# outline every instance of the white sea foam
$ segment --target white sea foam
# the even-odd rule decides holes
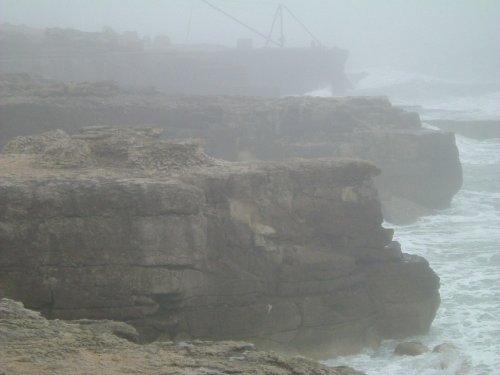
[[[454,199],[452,207],[436,215],[422,218],[415,224],[395,227],[397,240],[401,242],[404,251],[424,256],[441,278],[441,305],[429,334],[411,338],[432,347],[443,342],[450,342],[458,347],[458,352],[447,354],[430,353],[417,357],[397,357],[392,352],[398,341],[386,341],[377,351],[367,351],[359,355],[340,358],[326,362],[333,365],[344,363],[373,375],[378,374],[426,374],[500,374],[500,321],[498,315],[500,311],[500,257],[498,252],[500,245],[500,205],[499,178],[500,164],[498,156],[500,140],[478,141],[457,137],[464,169],[464,187]],[[477,191],[475,178],[478,168],[484,176]],[[448,363],[448,369],[440,369],[443,360]]]
[[[459,97],[436,100],[433,102],[427,104],[428,107],[426,117],[429,118],[452,119],[469,120],[486,120],[500,118],[500,91],[490,91],[479,95],[467,95]]]
[[[425,109],[425,118],[456,119],[468,120],[473,119],[491,119],[500,117],[500,83],[496,82],[472,81],[463,82],[420,74],[382,69],[377,69],[359,82],[351,94],[356,95],[388,95],[393,103],[399,105],[422,105]]]
[[[481,141],[456,136],[464,175],[463,189],[453,198],[452,206],[436,215],[424,217],[411,225],[395,226],[395,239],[401,242],[404,251],[424,256],[441,279],[441,305],[429,333],[425,335],[407,339],[420,341],[429,347],[445,342],[452,342],[458,349],[455,353],[429,353],[416,357],[401,357],[393,355],[393,350],[399,341],[393,340],[385,341],[379,349],[366,351],[358,355],[338,358],[325,362],[332,365],[348,364],[371,375],[383,375],[486,374],[500,374],[500,171],[500,138]],[[472,118],[480,119],[488,110],[486,97],[500,102],[497,92],[492,94],[465,95],[460,97],[450,97],[448,101],[434,98],[427,101],[436,108],[452,111],[456,115],[462,111]],[[478,111],[471,110],[472,106],[465,105],[476,102]],[[446,369],[441,368],[444,361],[449,365]],[[421,104],[417,101],[409,104]]]
[[[428,119],[487,120],[500,118],[500,82],[471,81],[463,82],[410,72],[379,68],[371,70],[369,74],[356,83],[354,88],[349,91],[347,95],[358,96],[388,96],[393,104],[405,106],[421,105],[425,109],[423,115]],[[324,97],[333,96],[330,88],[323,88],[308,93],[305,95]]]
[[[391,90],[395,87],[400,87],[409,84],[415,90],[422,86],[431,85],[438,83],[442,85],[451,84],[457,85],[462,83],[461,82],[452,80],[447,80],[434,76],[405,71],[389,68],[376,68],[370,69],[370,73],[365,78],[361,79],[356,86],[356,90]]]

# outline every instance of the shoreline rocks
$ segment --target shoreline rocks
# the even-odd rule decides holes
[[[416,356],[421,355],[428,352],[429,350],[426,346],[419,342],[404,342],[397,345],[394,351],[394,354],[399,355]]]

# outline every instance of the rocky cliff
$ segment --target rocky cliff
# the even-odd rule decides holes
[[[293,97],[271,99],[232,97],[192,97],[168,96],[151,93],[126,92],[111,83],[66,85],[56,82],[19,76],[4,76],[3,91],[0,101],[0,137],[5,141],[12,136],[23,135],[59,128],[74,132],[81,127],[91,125],[107,125],[120,126],[141,124],[158,126],[166,130],[165,136],[169,138],[204,138],[207,154],[228,160],[283,160],[291,158],[340,157],[353,157],[372,161],[383,173],[375,179],[383,204],[385,219],[400,223],[410,221],[431,210],[448,207],[454,194],[460,189],[462,182],[462,171],[453,134],[423,128],[418,115],[393,107],[386,98],[327,98]]]
[[[20,137],[10,141],[0,159],[0,283],[6,296],[17,299],[49,316],[68,319],[107,318],[127,321],[138,329],[144,339],[245,339],[268,347],[325,357],[354,352],[367,345],[376,345],[380,338],[402,337],[427,332],[439,304],[439,280],[424,259],[402,253],[399,244],[392,241],[392,230],[382,228],[382,213],[372,178],[379,172],[373,165],[363,161],[325,159],[244,164],[223,162],[206,156],[194,141],[181,143],[160,140],[157,129],[118,129],[93,127],[71,137],[61,130],[31,137]]]

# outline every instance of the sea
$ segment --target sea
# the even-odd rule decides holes
[[[455,135],[463,170],[464,180],[462,189],[455,196],[450,207],[430,216],[426,216],[409,225],[383,225],[395,229],[395,239],[400,242],[404,251],[425,257],[440,278],[441,304],[430,330],[427,334],[400,340],[385,340],[378,349],[367,349],[360,354],[335,358],[324,362],[330,366],[348,365],[369,375],[414,375],[461,374],[465,375],[500,374],[500,138],[480,140]],[[446,79],[390,69],[373,69],[357,85],[350,95],[386,95],[393,104],[415,109],[420,113],[424,128],[437,129],[425,122],[434,119],[461,120],[500,120],[500,82],[463,81]],[[397,344],[404,341],[419,341],[430,349],[429,353],[414,357],[394,355],[394,350]],[[433,353],[431,348],[442,343],[452,343],[457,349],[444,353]],[[328,90],[320,90],[310,95],[329,96]]]

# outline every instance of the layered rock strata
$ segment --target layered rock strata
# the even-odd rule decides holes
[[[127,374],[172,375],[220,375],[237,374],[260,375],[364,375],[348,367],[329,368],[302,357],[285,357],[272,352],[257,351],[252,344],[241,342],[214,342],[200,341],[176,343],[170,342],[158,342],[145,345],[139,345],[115,336],[117,322],[65,322],[58,320],[47,320],[38,313],[23,308],[22,304],[8,299],[2,299],[0,305],[0,373],[11,375],[64,375],[69,374],[80,375],[93,373],[110,375]],[[129,331],[134,331],[133,327],[120,323]]]
[[[291,97],[278,99],[223,97],[185,97],[126,92],[108,83],[65,85],[44,80],[32,81],[18,78],[19,82],[13,82],[12,76],[6,83],[5,95],[0,100],[0,135],[4,138],[58,128],[71,132],[88,125],[110,125],[117,126],[141,124],[163,127],[167,138],[203,138],[207,154],[228,160],[282,160],[291,158],[354,157],[371,161],[381,169],[383,173],[375,179],[383,203],[385,219],[402,224],[434,209],[447,208],[462,183],[462,171],[453,134],[424,129],[417,115],[392,106],[386,98],[327,98]]]
[[[427,332],[439,304],[439,280],[424,259],[402,253],[399,244],[391,240],[394,231],[382,228],[382,213],[372,178],[379,170],[365,161],[326,159],[245,164],[224,162],[207,157],[194,142],[179,143],[159,140],[156,129],[118,129],[93,127],[71,137],[61,131],[11,140],[0,159],[0,285],[7,297],[17,299],[49,316],[67,319],[104,318],[128,321],[138,329],[143,339],[245,339],[267,347],[325,357],[354,352],[367,345],[376,345],[380,338],[402,337]]]

